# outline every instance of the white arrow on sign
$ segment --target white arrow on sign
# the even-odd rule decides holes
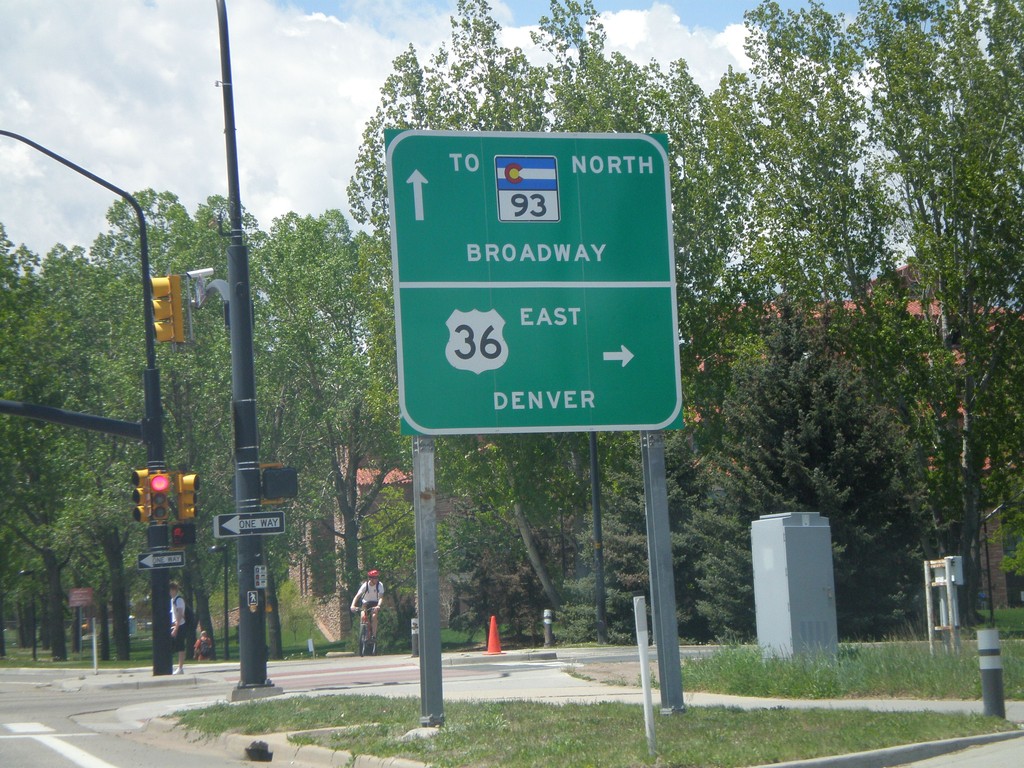
[[[221,528],[235,534],[238,534],[240,530],[239,525],[240,515],[234,515],[219,523]]]
[[[621,361],[621,367],[624,367],[633,359],[634,355],[622,344],[619,351],[613,352],[603,352],[603,359],[606,361]]]
[[[408,178],[407,183],[413,185],[414,203],[415,220],[420,221],[424,220],[423,199],[422,187],[429,182],[417,168]]]

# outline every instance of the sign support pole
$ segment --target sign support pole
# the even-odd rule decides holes
[[[662,709],[662,715],[684,711],[678,632],[676,618],[676,605],[668,509],[663,432],[658,431],[643,431],[641,437],[651,592],[652,623],[657,650]]]
[[[439,577],[435,500],[436,494],[434,456],[434,438],[417,435],[413,437],[413,481],[416,546],[416,565],[419,635],[421,726],[439,726],[444,724],[441,663]]]
[[[228,266],[230,337],[232,369],[232,409],[234,425],[235,509],[239,514],[259,511],[261,504],[260,473],[253,343],[253,317],[249,275],[248,252],[244,239],[240,194],[227,13],[224,0],[217,0],[224,112],[229,195],[230,241],[228,248]],[[264,562],[261,536],[244,536],[237,542],[237,571],[239,587],[239,639],[240,679],[237,690],[269,688],[273,685],[267,676],[265,597],[262,590],[255,589],[254,568]],[[259,596],[256,607],[247,605],[247,594],[255,590]]]

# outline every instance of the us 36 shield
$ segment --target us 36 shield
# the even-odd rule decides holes
[[[447,360],[454,368],[473,372],[479,374],[485,371],[501,368],[508,359],[508,349],[503,334],[505,319],[495,310],[482,311],[474,309],[466,312],[459,310],[454,310],[446,322],[449,332],[449,339],[445,351]]]

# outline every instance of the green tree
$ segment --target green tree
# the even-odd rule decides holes
[[[372,259],[380,257],[372,248],[362,247],[339,211],[328,211],[318,217],[301,217],[291,213],[275,221],[268,236],[252,253],[254,292],[262,298],[257,310],[264,319],[256,328],[259,380],[262,393],[264,455],[279,455],[300,471],[303,506],[309,511],[302,522],[341,541],[342,591],[350,594],[359,582],[366,556],[363,520],[372,513],[391,470],[402,465],[404,440],[397,434],[393,340],[381,332],[379,276],[374,272]],[[331,580],[321,584],[321,594],[339,594]],[[333,559],[316,566],[334,568]],[[373,477],[365,483],[367,470]]]
[[[930,491],[929,500],[938,551],[964,555],[968,617],[973,617],[979,588],[979,535],[981,510],[1003,499],[1008,480],[1017,473],[1021,439],[1008,414],[1018,409],[1006,380],[1019,366],[1022,327],[1018,315],[1024,256],[1014,222],[1020,221],[1024,200],[1021,169],[1022,121],[1021,4],[1010,0],[970,0],[952,5],[930,0],[888,2],[865,0],[856,26],[872,92],[868,130],[889,179],[888,188],[900,212],[889,231],[908,256],[907,284],[930,334],[926,353],[915,361],[924,372],[915,379],[923,386],[904,395],[914,404],[915,427]]]
[[[817,511],[829,519],[832,533],[839,629],[845,637],[881,637],[908,620],[919,575],[920,539],[924,523],[914,515],[908,500],[910,465],[907,435],[893,410],[877,400],[862,372],[830,340],[825,323],[782,304],[779,318],[767,321],[763,350],[737,366],[733,389],[723,404],[726,427],[724,445],[710,456],[707,509],[692,522],[691,535],[699,542],[694,567],[699,590],[698,609],[716,633],[751,634],[752,620],[749,524],[761,515],[786,511]],[[713,547],[712,538],[724,538],[725,546]]]

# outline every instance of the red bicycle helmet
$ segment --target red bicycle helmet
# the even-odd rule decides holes
[[[368,577],[379,577],[379,571],[375,569],[368,571]]]

